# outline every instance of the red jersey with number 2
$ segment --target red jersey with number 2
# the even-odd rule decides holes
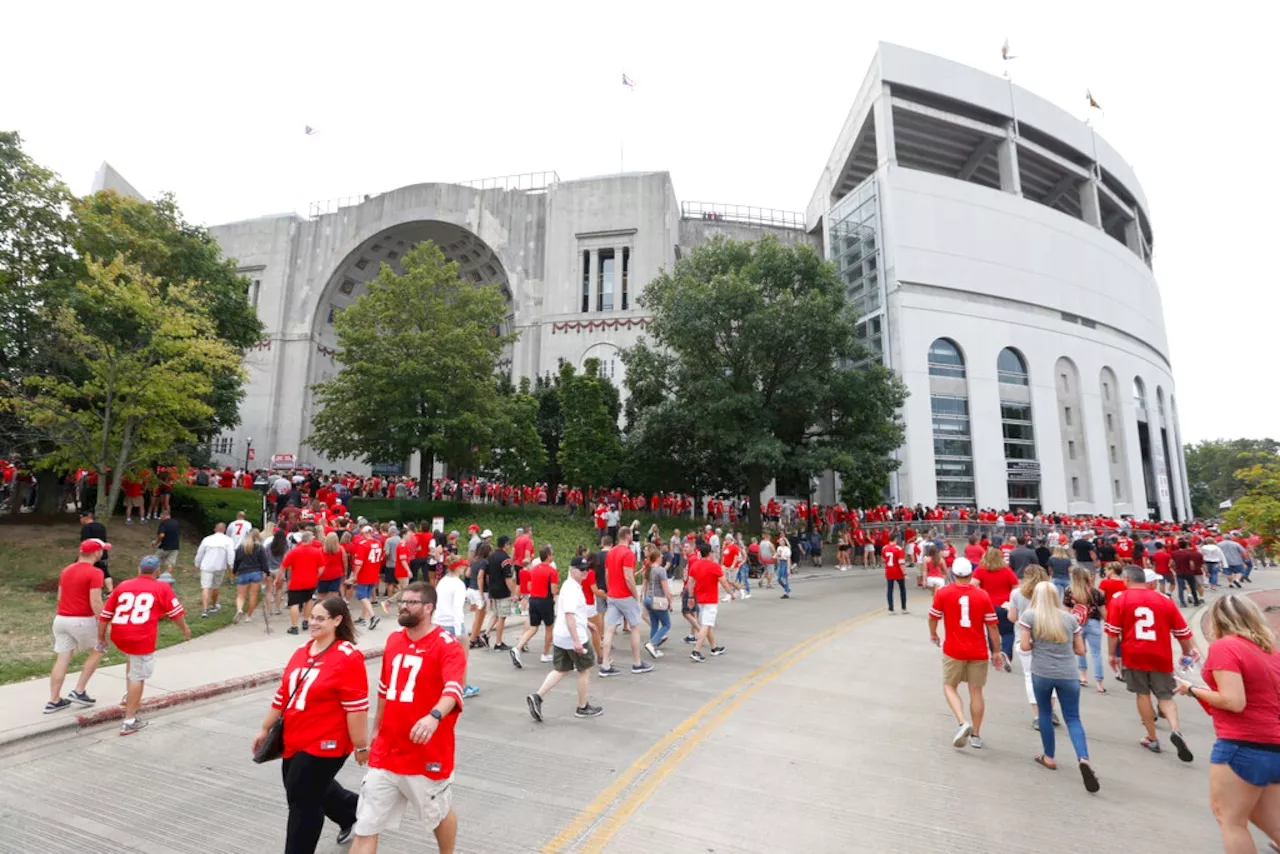
[[[465,678],[466,660],[461,647],[451,634],[435,628],[419,640],[412,642],[404,629],[388,637],[383,656],[377,695],[383,703],[381,721],[370,751],[369,766],[404,775],[423,775],[436,780],[447,779],[453,774],[454,765],[456,720],[462,709],[462,686]],[[456,708],[441,720],[431,738],[424,744],[414,744],[409,736],[414,725],[431,711],[446,693],[454,697]]]
[[[155,652],[159,621],[162,616],[174,620],[185,612],[168,584],[146,576],[139,576],[123,582],[114,589],[108,598],[98,619],[110,623],[110,639],[121,652],[127,655],[148,655]]]
[[[1129,588],[1113,597],[1108,605],[1104,629],[1109,634],[1121,638],[1121,654],[1123,666],[1131,669],[1167,673],[1173,673],[1172,638],[1191,637],[1191,631],[1179,609],[1167,596],[1146,588]]]
[[[970,661],[984,660],[989,657],[986,624],[996,624],[997,617],[987,592],[970,584],[952,584],[940,588],[935,595],[929,616],[943,621],[945,633],[942,648],[944,654],[952,659]]]

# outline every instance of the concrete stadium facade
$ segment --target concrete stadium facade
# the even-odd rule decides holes
[[[245,360],[250,379],[240,429],[214,442],[219,461],[242,465],[249,436],[261,462],[279,452],[326,469],[364,467],[350,461],[325,459],[305,445],[314,408],[309,385],[335,375],[333,317],[361,294],[367,282],[419,240],[433,239],[472,281],[500,286],[510,301],[509,326],[521,333],[505,363],[515,377],[551,374],[562,360],[578,365],[594,357],[618,384],[624,379],[620,353],[642,335],[648,319],[635,302],[644,285],[691,248],[720,233],[741,240],[773,234],[786,241],[811,244],[835,264],[859,313],[867,345],[903,378],[911,393],[902,413],[907,435],[889,497],[896,502],[1037,508],[1082,513],[1187,518],[1189,505],[1171,365],[1159,291],[1151,269],[1153,236],[1143,189],[1122,157],[1076,117],[1006,80],[929,54],[881,43],[804,214],[678,201],[669,173],[650,172],[567,180],[545,173],[461,184],[419,184],[380,194],[315,204],[308,219],[290,214],[219,225],[210,231],[251,282],[250,296],[270,334]],[[819,500],[833,500],[830,479],[819,488]]]

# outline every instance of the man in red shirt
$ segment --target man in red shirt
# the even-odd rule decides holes
[[[427,582],[413,582],[404,591],[397,621],[403,628],[389,636],[383,654],[369,766],[361,786],[354,835],[353,854],[375,854],[380,832],[397,829],[405,813],[421,819],[434,833],[441,854],[453,854],[457,828],[451,785],[455,758],[455,726],[463,706],[462,695],[467,661],[460,645],[451,634],[431,624],[437,593]]]
[[[87,694],[87,685],[104,653],[97,648],[97,615],[102,611],[104,574],[95,564],[112,546],[100,539],[90,538],[80,543],[78,560],[63,569],[59,577],[56,615],[53,622],[54,650],[57,657],[51,676],[50,699],[43,710],[46,715],[71,707],[72,702],[91,707],[96,701]],[[61,692],[72,655],[78,651],[89,651],[88,656],[82,668],[76,687],[67,698],[61,698]]]
[[[376,628],[380,620],[373,611],[372,602],[385,560],[384,544],[370,525],[365,525],[361,530],[361,538],[356,546],[351,567],[351,574],[361,609],[361,617],[355,620],[353,624],[362,626],[367,623],[369,630]]]
[[[944,693],[948,706],[959,725],[951,743],[955,747],[983,747],[980,731],[985,709],[983,693],[989,666],[1001,666],[1004,662],[997,627],[997,616],[988,594],[970,582],[974,567],[967,559],[957,558],[952,567],[955,583],[940,588],[935,595],[929,614],[929,626],[932,642],[942,648]],[[972,723],[965,720],[963,703],[958,692],[958,684],[968,682]],[[945,624],[945,642],[940,642],[937,631],[939,620]],[[988,649],[997,651],[989,655]]]
[[[639,598],[635,580],[636,556],[631,547],[632,529],[625,526],[618,529],[618,544],[612,547],[607,554],[605,563],[606,581],[608,600],[605,618],[605,635],[602,641],[602,652],[600,676],[606,678],[619,675],[621,670],[613,666],[611,656],[613,639],[617,630],[625,624],[631,628],[629,635],[633,656],[632,674],[641,674],[651,672],[654,666],[649,662],[641,660],[640,652],[641,644],[639,628],[642,622]]]
[[[883,547],[882,552],[886,582],[886,591],[889,614],[894,614],[893,588],[896,582],[899,590],[901,603],[901,611],[904,615],[908,613],[904,570],[905,554],[899,543],[899,535],[895,533],[891,537],[889,543]]]
[[[163,616],[177,623],[187,641],[191,639],[191,632],[184,619],[184,609],[174,594],[171,586],[154,578],[160,566],[159,558],[150,554],[140,560],[138,577],[122,582],[112,591],[99,617],[97,651],[106,652],[108,635],[119,651],[127,656],[126,673],[127,688],[124,719],[119,735],[132,735],[148,724],[137,719],[137,711],[144,689],[144,682],[154,674],[156,645],[159,619]]]
[[[552,663],[552,636],[555,623],[555,604],[559,591],[559,573],[552,559],[552,546],[544,543],[540,551],[538,560],[527,569],[528,589],[528,624],[517,645],[508,652],[516,669],[524,668],[519,654],[534,637],[539,627],[544,627],[544,651],[541,657],[541,663]]]
[[[1146,587],[1145,569],[1129,565],[1123,573],[1127,588],[1109,601],[1104,629],[1107,634],[1111,667],[1118,671],[1123,663],[1123,675],[1129,692],[1136,695],[1136,702],[1146,733],[1141,745],[1155,753],[1160,753],[1151,698],[1155,694],[1160,710],[1172,728],[1170,739],[1182,761],[1189,762],[1194,758],[1180,732],[1178,713],[1173,697],[1175,685],[1171,641],[1177,638],[1184,656],[1198,657],[1192,643],[1192,633],[1180,611],[1168,597]]]
[[[291,623],[288,634],[299,634],[298,622],[301,615],[303,630],[308,628],[314,593],[325,563],[323,547],[311,531],[306,531],[301,536],[297,545],[285,554],[280,567],[288,577],[287,600]]]
[[[144,484],[140,476],[136,475],[125,475],[121,480],[121,486],[124,497],[124,507],[126,519],[126,524],[131,524],[133,520],[133,515],[132,511],[136,509],[139,522],[144,520],[144,506],[143,502]]]
[[[734,588],[741,589],[740,585],[728,581],[721,566],[709,558],[712,549],[708,543],[702,541],[697,547],[699,558],[691,561],[687,569],[688,583],[693,585],[698,612],[699,629],[694,648],[690,656],[691,660],[700,663],[706,660],[700,650],[704,643],[710,642],[710,654],[718,656],[725,652],[724,647],[716,644],[714,630],[717,619],[720,589],[731,595]]]
[[[525,566],[532,563],[535,550],[532,533],[532,527],[524,528],[517,528],[516,535],[512,548],[512,558],[516,566]]]

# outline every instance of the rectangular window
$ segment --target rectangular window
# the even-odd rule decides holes
[[[971,441],[967,438],[934,437],[934,451],[936,456],[943,457],[972,457]]]
[[[597,287],[597,311],[614,311],[615,268],[614,249],[602,249],[598,251],[599,265],[599,279]]]
[[[1105,416],[1106,422],[1106,428],[1108,432],[1113,432],[1113,417],[1111,413],[1107,413]]]
[[[1005,456],[1007,460],[1036,460],[1034,443],[1004,442]]]
[[[1076,454],[1075,445],[1074,441],[1070,440],[1067,442],[1068,448],[1068,457],[1071,461],[1076,459]]]
[[[1078,498],[1080,497],[1080,478],[1074,475],[1071,480],[1072,486],[1073,497]]]
[[[1060,376],[1062,383],[1062,390],[1069,393],[1070,390],[1069,385],[1068,374],[1064,372],[1060,374]]]
[[[1063,408],[1064,421],[1067,426],[1072,426],[1072,408],[1068,406]]]
[[[213,444],[213,453],[226,455],[231,453],[233,445],[233,441],[232,437],[221,436],[215,438]]]
[[[1120,481],[1117,479],[1113,481],[1114,494],[1115,500],[1120,500],[1122,496]]]
[[[590,250],[584,250],[582,254],[583,256],[583,271],[582,298],[581,311],[585,313],[589,311],[590,301]]]
[[[1032,421],[1030,404],[1001,402],[1001,416],[1003,420],[1029,422]]]
[[[1113,464],[1118,462],[1117,449],[1115,445],[1111,445],[1109,450],[1110,454],[1110,460]]]
[[[256,308],[258,306],[261,284],[260,280],[255,279],[253,282],[251,292],[251,305]]]
[[[1013,440],[1034,441],[1034,430],[1031,424],[1005,421],[1002,425],[1003,438],[1007,440]]]
[[[628,281],[630,248],[624,247],[622,251],[620,278],[620,304],[621,310],[628,310],[629,306]]]
[[[1107,402],[1111,400],[1109,383],[1103,381],[1102,385],[1104,394],[1104,398]]]

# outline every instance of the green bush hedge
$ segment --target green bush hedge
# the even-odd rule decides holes
[[[189,520],[200,529],[202,536],[212,533],[216,523],[233,521],[239,511],[244,511],[247,519],[256,527],[261,528],[263,524],[263,495],[260,491],[237,488],[226,489],[209,487],[176,486],[172,495],[171,506],[173,514]]]

